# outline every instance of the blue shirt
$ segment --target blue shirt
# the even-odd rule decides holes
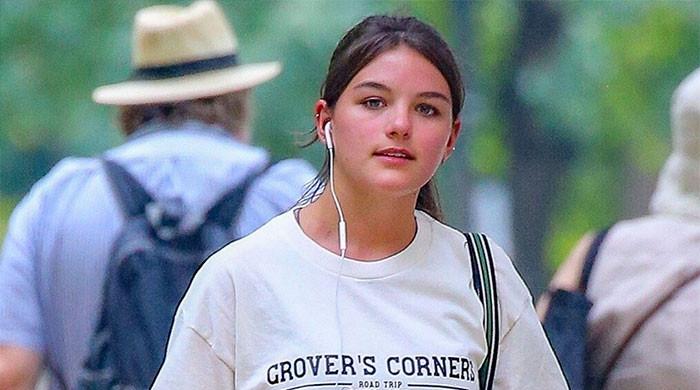
[[[123,224],[123,216],[112,193],[99,159],[70,157],[61,161],[35,185],[13,212],[0,257],[0,343],[30,348],[42,354],[53,375],[57,374],[73,389],[88,350],[89,341],[99,316],[103,283],[111,247]],[[245,178],[251,171],[259,169],[268,163],[269,156],[263,149],[241,143],[220,129],[197,122],[187,122],[181,128],[162,131],[157,125],[144,129],[126,143],[108,151],[105,155],[123,165],[158,200],[178,199],[185,205],[188,219],[196,222],[222,194]],[[309,164],[301,160],[285,160],[274,165],[252,184],[244,201],[237,227],[240,234],[250,233],[269,220],[294,205],[315,173]],[[59,388],[54,379],[52,388]]]

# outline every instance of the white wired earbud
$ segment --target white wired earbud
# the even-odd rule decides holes
[[[324,135],[327,148],[327,149],[332,150],[333,148],[333,144],[331,136],[331,130],[332,124],[331,126],[331,121],[327,121],[329,122],[326,122],[323,129],[324,129]]]
[[[345,258],[347,244],[346,233],[346,225],[341,206],[336,194],[334,186],[334,145],[332,140],[331,131],[332,128],[331,121],[327,121],[323,127],[326,146],[329,152],[329,181],[331,192],[339,218],[338,230],[338,234],[340,254],[340,265],[337,276],[335,290],[335,310],[336,322],[338,327],[339,343],[339,355],[343,357],[344,347],[344,343],[342,331],[342,325],[339,306],[339,295],[342,270]],[[338,382],[336,386],[340,384],[340,377],[341,373],[339,370],[338,375]]]
[[[347,246],[346,229],[346,224],[342,210],[334,188],[334,161],[334,147],[331,135],[332,126],[330,120],[324,124],[324,135],[327,149],[329,150],[329,170],[330,177],[329,177],[331,192],[339,218],[339,223],[338,227],[339,231],[339,246],[341,259],[344,259]]]

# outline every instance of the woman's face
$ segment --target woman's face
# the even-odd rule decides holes
[[[407,46],[401,45],[379,55],[357,73],[340,96],[334,108],[329,109],[322,99],[317,105],[317,112],[321,113],[321,123],[326,117],[332,120],[332,138],[335,146],[334,177],[336,186],[342,185],[346,188],[376,191],[399,196],[416,195],[422,186],[429,181],[442,161],[448,157],[459,133],[460,123],[452,121],[452,103],[448,83],[436,67],[418,52]]]

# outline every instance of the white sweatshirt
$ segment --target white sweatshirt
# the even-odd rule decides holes
[[[304,234],[291,211],[278,217],[249,236],[226,247],[211,257],[197,274],[176,315],[165,362],[154,385],[154,389],[328,389],[332,388],[373,389],[478,389],[478,369],[485,355],[485,337],[482,323],[483,309],[473,289],[469,256],[462,233],[439,223],[423,212],[416,211],[418,230],[411,244],[399,253],[378,261],[343,260],[321,247]],[[499,356],[494,385],[496,389],[567,389],[565,381],[535,314],[530,294],[502,249],[492,244],[495,259],[501,322]]]

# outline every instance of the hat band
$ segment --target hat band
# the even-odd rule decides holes
[[[225,55],[227,56],[216,57],[170,65],[163,66],[136,68],[129,79],[133,80],[152,80],[174,78],[208,71],[221,69],[238,65],[237,54]]]

